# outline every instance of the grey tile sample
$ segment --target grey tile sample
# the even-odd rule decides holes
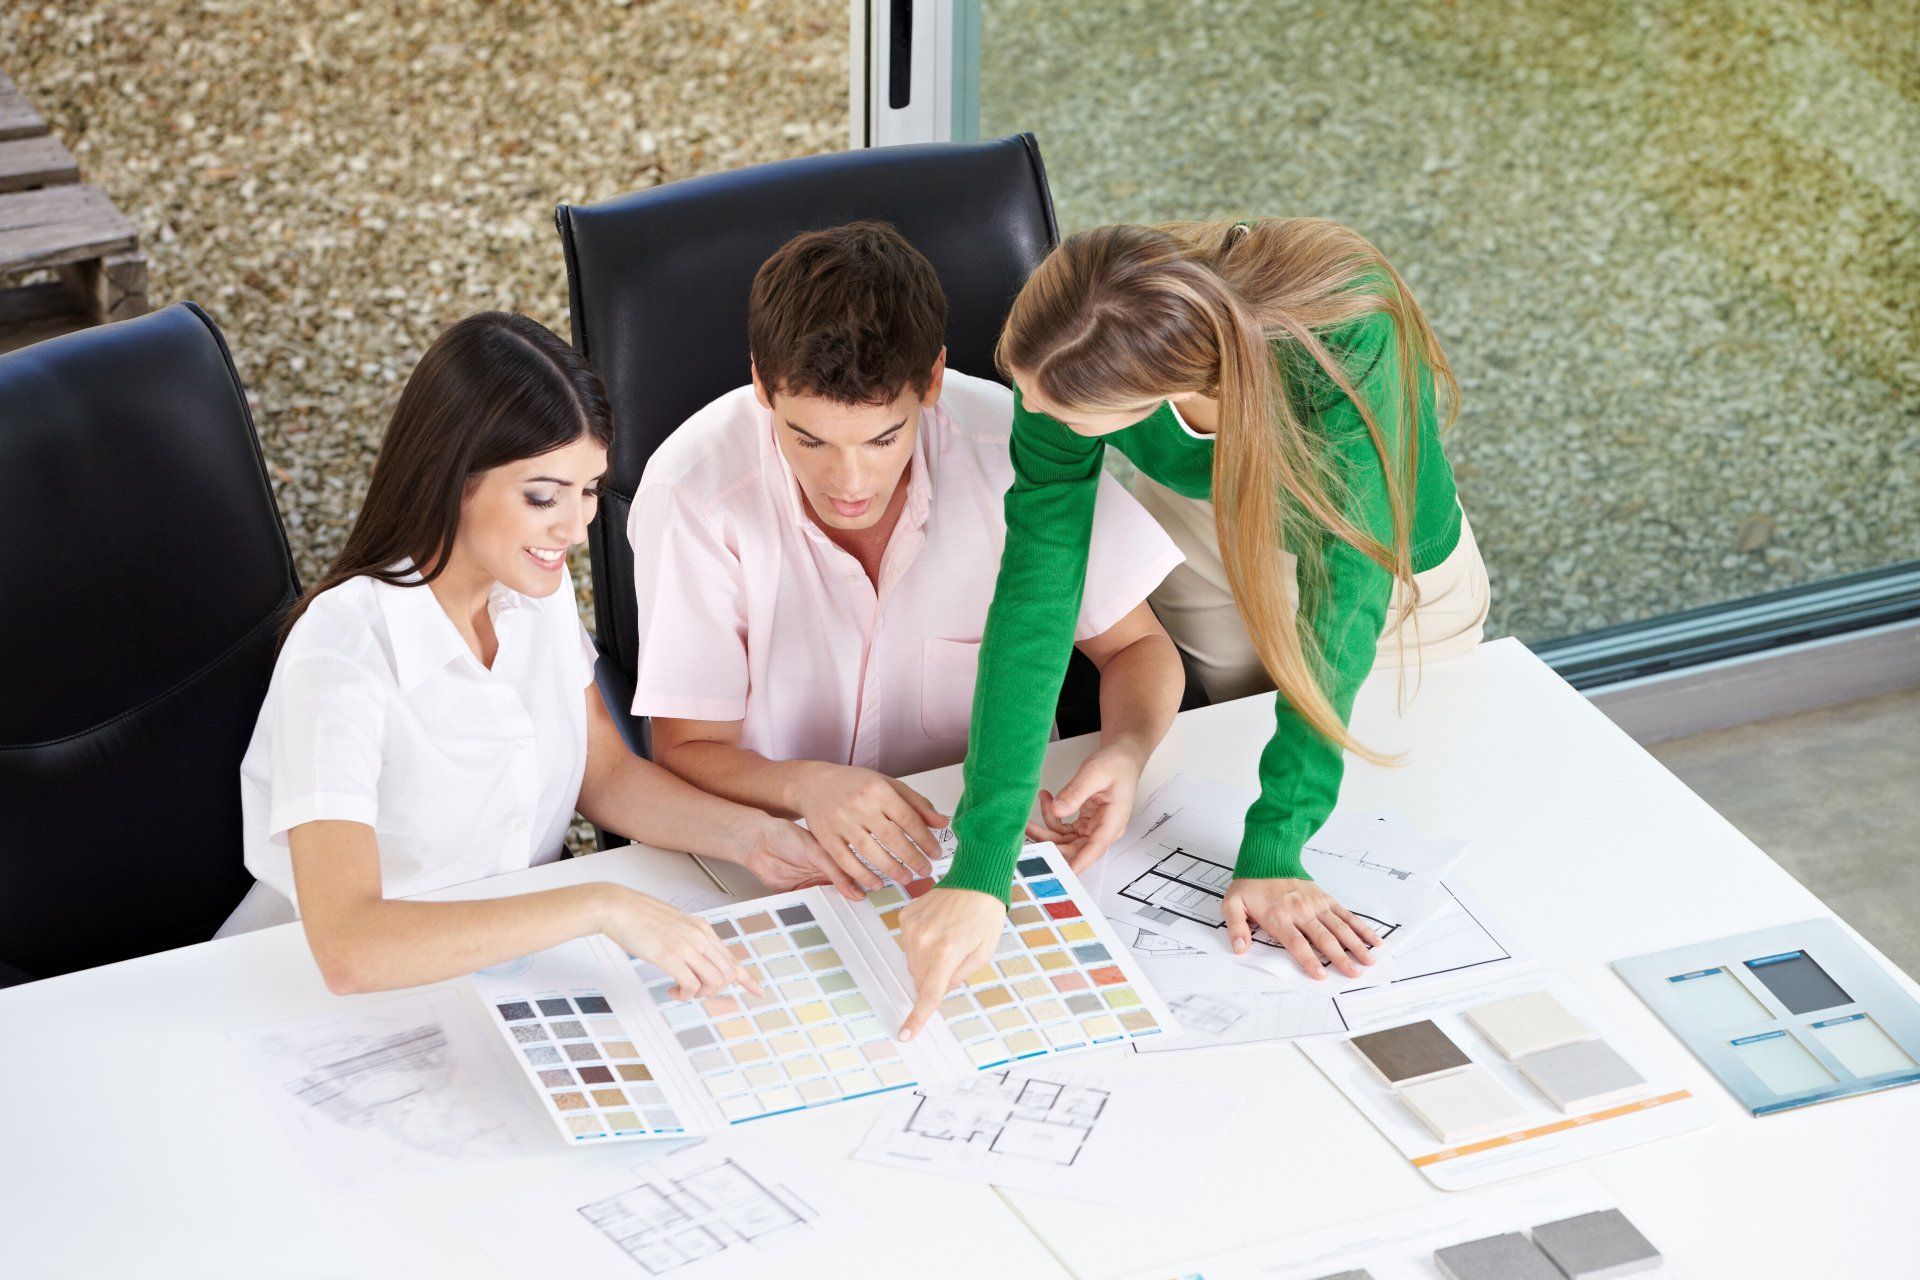
[[[1652,1269],[1661,1263],[1661,1254],[1619,1209],[1606,1209],[1548,1223],[1533,1228],[1533,1240],[1571,1280],[1608,1280]]]
[[[1318,1280],[1374,1280],[1371,1272],[1364,1269],[1347,1270],[1318,1278]]]
[[[1452,1280],[1566,1280],[1553,1262],[1522,1233],[1507,1233],[1442,1248],[1434,1253],[1434,1260],[1442,1274]]]
[[[1589,1040],[1526,1056],[1518,1063],[1521,1073],[1564,1112],[1633,1096],[1645,1089],[1646,1080],[1605,1041]]]
[[[1852,997],[1805,951],[1747,961],[1746,966],[1792,1014],[1799,1015],[1819,1011],[1852,1003]]]
[[[1471,1064],[1468,1056],[1430,1019],[1355,1036],[1349,1042],[1388,1084],[1395,1086],[1456,1070]]]

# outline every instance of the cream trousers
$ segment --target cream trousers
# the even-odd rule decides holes
[[[1215,533],[1213,503],[1180,495],[1138,472],[1130,483],[1135,498],[1153,515],[1186,557],[1148,598],[1153,609],[1177,646],[1193,661],[1210,701],[1219,702],[1273,689],[1234,603]],[[1441,564],[1414,577],[1419,604],[1401,621],[1405,592],[1396,582],[1374,667],[1415,666],[1469,652],[1481,642],[1489,605],[1488,577],[1472,531],[1463,514],[1459,544]],[[1297,606],[1296,557],[1282,553],[1290,594]]]

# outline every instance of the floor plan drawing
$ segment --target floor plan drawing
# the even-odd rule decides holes
[[[1111,1096],[1105,1090],[1043,1078],[1022,1078],[1005,1071],[982,1074],[955,1087],[919,1096],[905,1131],[927,1141],[978,1146],[996,1155],[1020,1157],[1064,1166],[1073,1165]]]
[[[544,1144],[540,1128],[528,1124],[516,1084],[488,1042],[472,1033],[471,1021],[451,993],[437,992],[392,999],[357,1009],[232,1032],[231,1039],[301,1159],[315,1176],[334,1189],[359,1188],[531,1152]]]
[[[772,1235],[801,1226],[814,1216],[802,1206],[782,1195],[735,1160],[724,1157],[688,1170],[666,1175],[577,1208],[581,1217],[615,1244],[649,1275],[667,1275],[741,1245],[763,1246]]]
[[[894,1096],[882,1110],[856,1157],[896,1168],[1160,1212],[1175,1211],[1197,1191],[1198,1182],[1140,1177],[1141,1168],[1174,1169],[1197,1167],[1222,1143],[1241,1100],[1237,1096],[1191,1084],[1139,1076],[1072,1075],[1043,1069],[986,1071],[960,1084]]]
[[[1221,902],[1234,877],[1232,867],[1189,852],[1186,848],[1177,845],[1118,890],[1121,897],[1137,905],[1135,915],[1149,925],[1170,925],[1183,920],[1217,930],[1226,929]],[[1385,942],[1400,925],[1357,910],[1353,913],[1369,923]],[[1276,949],[1281,946],[1257,926],[1252,933],[1252,941]]]

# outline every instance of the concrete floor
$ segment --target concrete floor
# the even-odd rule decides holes
[[[1656,744],[1648,750],[1907,973],[1920,975],[1920,687],[1890,694]]]

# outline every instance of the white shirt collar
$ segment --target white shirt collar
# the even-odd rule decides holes
[[[418,571],[403,561],[389,568],[405,575],[399,584],[373,578],[373,590],[387,623],[393,649],[397,680],[403,690],[411,689],[462,656],[471,656],[470,648],[429,587],[421,584]],[[489,617],[499,620],[503,613],[518,609],[529,603],[524,596],[497,582],[490,588],[488,600]],[[502,650],[507,646],[503,627],[499,638]]]
[[[1173,401],[1169,400],[1167,404],[1177,424],[1189,437],[1199,440],[1213,442],[1213,436],[1197,431],[1191,427],[1180,413],[1177,406]]]

